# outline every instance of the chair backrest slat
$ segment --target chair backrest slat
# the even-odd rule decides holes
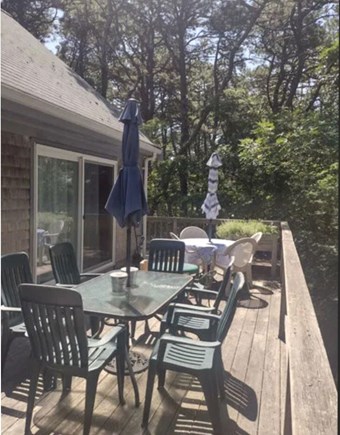
[[[222,342],[226,336],[233,317],[235,311],[237,298],[239,291],[243,288],[245,281],[244,276],[242,272],[237,272],[234,278],[234,281],[230,292],[229,297],[222,313],[218,324],[216,337],[218,341]]]
[[[181,241],[177,240],[169,239],[153,239],[150,243],[148,265],[148,270],[153,271],[157,271],[177,273],[183,273],[185,250],[185,243]]]
[[[48,306],[38,305],[34,307],[37,309],[42,327],[38,332],[40,339],[42,343],[42,349],[45,351],[44,354],[50,361],[53,361],[54,352],[54,348],[60,339],[60,336],[56,330],[54,325],[53,318],[58,316],[58,313],[55,312],[55,310]],[[45,335],[43,331],[50,331],[50,335]],[[40,321],[36,317],[36,322]],[[60,359],[56,362],[60,363]],[[58,358],[58,355],[55,356]]]
[[[35,324],[38,320],[39,319],[39,315],[37,312],[37,307],[33,306],[32,305],[28,303],[22,311],[26,310],[30,314],[26,316],[26,322],[25,320],[26,328],[33,329],[35,328]],[[36,334],[30,338],[32,348],[34,348],[38,349],[38,354],[43,353],[47,356],[47,350],[44,346],[44,341],[41,341],[39,334],[38,333]]]
[[[20,307],[20,301],[18,287],[21,283],[33,283],[33,279],[30,267],[28,255],[24,252],[17,252],[3,255],[1,258],[1,303],[6,306],[13,307]],[[12,313],[8,312],[9,326],[13,326],[23,321],[21,313]]]
[[[82,302],[80,294],[74,290],[50,286],[27,284],[21,284],[19,289],[24,319],[29,337],[31,341],[32,349],[35,358],[48,365],[56,367],[61,366],[65,366],[77,368],[88,368],[88,362],[87,339],[86,335],[84,315],[82,307]]]
[[[80,284],[80,275],[76,259],[74,248],[70,242],[61,242],[49,247],[49,251],[53,274],[55,279],[56,283],[65,284]]]

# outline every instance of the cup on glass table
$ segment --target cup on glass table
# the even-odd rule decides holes
[[[136,285],[137,275],[137,273],[139,269],[136,267],[130,267],[130,285],[131,287]],[[127,268],[126,267],[122,267],[120,270],[125,273],[126,273]]]
[[[113,293],[121,294],[125,292],[126,291],[126,287],[127,279],[128,276],[126,272],[120,271],[116,270],[118,271],[114,271],[110,274],[111,280],[112,289]]]

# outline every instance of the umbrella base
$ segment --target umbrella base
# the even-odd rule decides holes
[[[138,352],[129,350],[129,356],[133,372],[136,374],[145,371],[148,367],[148,358]],[[116,360],[114,358],[105,368],[105,370],[109,373],[113,374],[117,374],[116,364]],[[127,366],[125,368],[125,376],[129,376],[129,372]]]

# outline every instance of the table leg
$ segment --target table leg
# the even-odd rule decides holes
[[[137,383],[133,369],[131,364],[130,355],[128,348],[126,348],[126,353],[127,355],[126,362],[128,370],[130,376],[134,391],[135,395],[135,406],[138,407],[140,403],[139,396],[139,392]]]
[[[130,349],[129,342],[129,322],[124,322],[127,328],[127,337],[126,352],[127,356],[126,361],[125,376],[129,375],[132,383],[135,395],[135,403],[137,408],[139,405],[139,394],[137,382],[135,376],[135,374],[145,371],[148,367],[148,359],[141,354],[137,352]],[[116,363],[115,358],[104,368],[108,373],[117,374]]]
[[[129,357],[129,361],[131,365],[132,369],[135,374],[145,371],[148,367],[148,358],[144,357],[141,353],[131,350],[129,342],[130,338],[130,333],[129,322],[121,322],[126,325],[127,331],[127,346]],[[116,364],[114,359],[106,368],[107,371],[116,374]],[[129,369],[127,366],[125,369],[125,375],[129,375]]]
[[[127,347],[126,349],[126,354],[127,356],[125,362],[126,364],[125,375],[129,375],[131,380],[134,391],[135,397],[135,406],[138,407],[140,403],[139,392],[134,370],[133,369],[131,362],[131,351],[130,353]],[[112,360],[105,368],[106,371],[112,374],[116,374],[116,367],[115,360]]]
[[[148,359],[138,352],[129,349],[128,352],[129,358],[129,362],[132,368],[133,373],[136,374],[140,373],[148,369]],[[115,374],[117,373],[115,360],[113,360],[106,366],[105,370],[111,373]],[[127,364],[126,363],[125,374],[126,375],[130,375],[129,369]]]

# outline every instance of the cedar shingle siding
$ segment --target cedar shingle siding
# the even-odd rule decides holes
[[[31,195],[30,187],[31,177],[31,154],[32,146],[28,137],[2,132],[1,137],[1,243],[1,254],[17,251],[24,251],[30,254],[30,213],[31,203],[30,199]]]

